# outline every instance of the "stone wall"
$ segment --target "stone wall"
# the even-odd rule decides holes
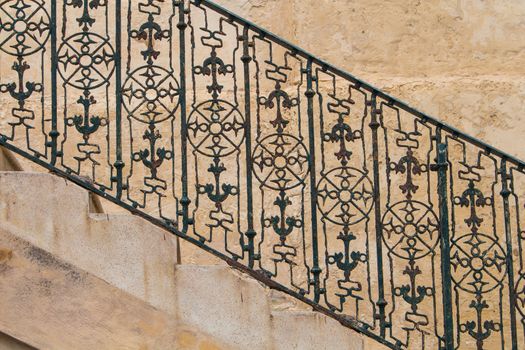
[[[433,0],[429,1],[329,0],[286,1],[268,0],[249,1],[217,0],[216,2],[282,37],[334,65],[342,68],[426,113],[431,115],[514,156],[525,158],[524,124],[521,112],[525,110],[525,66],[525,39],[522,34],[525,24],[525,2],[514,0]],[[182,245],[182,258],[192,262],[207,262],[207,258]],[[475,315],[468,305],[468,297],[461,302],[462,317],[472,320]],[[461,347],[475,348],[474,340],[465,336],[461,341]],[[399,264],[393,271],[398,281],[403,272]],[[495,219],[498,233],[504,233],[501,220]],[[422,347],[437,348],[432,338]],[[486,314],[496,318],[497,311],[492,309]],[[430,285],[432,280],[423,276],[423,284]],[[430,311],[431,307],[421,304],[420,310]],[[505,315],[503,324],[509,320]],[[338,288],[328,283],[333,290]],[[468,226],[457,230],[468,230]],[[490,179],[490,171],[485,176]]]
[[[305,0],[215,0],[221,5],[262,26],[335,65],[341,67],[427,113],[518,157],[525,158],[525,141],[520,137],[525,132],[520,113],[524,110],[525,80],[520,74],[525,71],[523,66],[525,41],[522,34],[525,24],[525,2],[516,0],[433,0],[429,1],[401,0]],[[213,264],[217,262],[197,248],[183,243],[181,250],[182,263]],[[195,216],[198,228],[204,233],[210,219],[209,212],[216,203],[203,199],[200,210]],[[140,197],[146,168],[135,170],[136,185],[129,190],[133,196]],[[134,137],[136,143],[146,144],[142,136],[146,126],[134,124],[131,128],[135,136],[124,135],[124,144]],[[197,167],[205,174],[210,160],[192,152],[192,166]],[[237,211],[236,200],[230,198],[228,210],[238,214],[244,229],[246,213]],[[258,214],[265,208],[274,208],[274,197],[269,197],[254,210]],[[242,168],[239,173],[231,172],[233,161],[228,160],[226,164],[232,177],[246,178],[246,169]],[[133,39],[133,55],[139,56],[139,52],[146,42]],[[65,148],[71,162],[77,142],[74,138]],[[153,196],[148,198],[153,204],[144,210],[157,215],[157,197]],[[165,200],[164,206],[173,215],[176,207],[173,200]],[[72,98],[69,113],[80,110],[78,104]],[[175,167],[172,177],[180,180],[180,167]],[[12,70],[6,65],[1,65],[0,75]],[[106,159],[99,159],[105,164],[114,162],[113,155]],[[299,206],[295,206],[293,215],[300,215]],[[219,237],[216,247],[221,250],[223,243]],[[0,111],[8,112],[7,104],[0,106]],[[290,112],[289,119],[296,121],[296,115]],[[128,157],[125,172],[129,172],[130,162]],[[96,141],[101,141],[106,135],[102,132]],[[115,114],[110,111],[107,116],[111,121]],[[223,93],[231,98],[231,88]],[[162,141],[169,145],[168,133]],[[166,51],[161,42],[156,48]],[[166,55],[161,55],[161,62],[165,63]],[[195,198],[195,185],[190,190]],[[279,238],[274,234],[269,243]],[[292,243],[300,246],[300,238]],[[83,168],[82,175],[91,175]],[[307,210],[304,217],[308,220],[310,214]],[[180,198],[177,187],[173,192]],[[195,178],[194,172],[190,172],[190,178]],[[372,261],[371,270],[377,268]],[[209,53],[203,51],[203,59]],[[105,113],[102,107],[97,113]],[[271,249],[271,244],[262,248]],[[174,137],[176,144],[180,138]],[[107,206],[106,211],[114,210]],[[124,153],[131,154],[126,148]]]
[[[310,52],[407,102],[411,105],[495,146],[513,155],[525,158],[525,141],[521,140],[525,129],[521,114],[525,109],[525,38],[522,34],[525,29],[525,2],[518,0],[366,0],[297,0],[291,1],[269,0],[216,0],[222,5],[285,38]]]

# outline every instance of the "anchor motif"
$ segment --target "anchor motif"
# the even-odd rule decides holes
[[[345,226],[342,232],[340,232],[337,238],[338,240],[342,240],[344,245],[344,253],[339,252],[329,257],[329,262],[336,265],[338,269],[344,272],[345,281],[349,281],[351,273],[358,265],[364,259],[366,259],[366,255],[360,252],[356,251],[350,252],[350,243],[354,240],[356,240],[356,237],[353,233],[349,232],[349,227]]]
[[[13,98],[17,100],[20,108],[24,108],[25,101],[35,92],[41,92],[41,85],[33,82],[25,82],[25,91],[24,88],[24,72],[31,67],[24,61],[20,61],[22,63],[14,62],[12,69],[16,71],[18,76],[18,83],[12,83],[6,84],[6,90]]]
[[[393,162],[391,164],[391,169],[397,173],[406,174],[406,182],[399,187],[409,200],[411,199],[413,194],[415,194],[419,188],[419,186],[415,185],[413,181],[414,180],[413,176],[417,176],[421,174],[426,171],[426,167],[420,163],[418,159],[414,157],[412,149],[408,147],[407,151],[406,156],[403,156],[397,163]]]
[[[353,142],[362,138],[362,134],[361,130],[354,130],[345,122],[344,118],[349,116],[350,112],[350,106],[356,103],[350,96],[347,100],[341,100],[337,99],[335,103],[329,103],[327,104],[329,112],[333,113],[338,115],[337,124],[333,126],[330,132],[324,133],[323,138],[325,142],[339,143],[339,150],[334,154],[344,167],[347,165],[353,153],[347,147],[347,142]]]
[[[406,266],[403,272],[404,275],[408,275],[410,280],[410,285],[403,285],[396,289],[396,295],[401,296],[405,302],[407,302],[411,307],[413,313],[417,313],[418,306],[425,298],[425,297],[433,295],[433,289],[420,285],[418,287],[416,280],[418,275],[422,275],[422,272],[419,267],[420,266],[415,265],[416,261],[414,260],[410,260],[409,265]]]
[[[221,186],[220,181],[220,176],[222,172],[227,171],[224,165],[219,163],[219,158],[214,158],[214,163],[209,166],[208,171],[214,175],[215,185],[211,184],[207,184],[203,186],[199,184],[199,194],[207,194],[209,199],[215,203],[216,207],[220,207],[222,202],[223,202],[231,195],[236,195],[238,191],[236,187],[230,184],[224,183]],[[223,192],[221,194],[221,188]]]
[[[276,199],[273,204],[279,207],[280,212],[280,216],[273,216],[268,220],[272,227],[275,232],[279,235],[282,244],[284,244],[288,235],[292,233],[294,228],[300,228],[302,225],[302,220],[298,219],[294,217],[286,217],[286,208],[292,204],[292,203],[284,191],[280,191],[279,195]]]
[[[75,115],[72,119],[72,124],[76,127],[77,131],[83,134],[83,139],[87,141],[92,133],[96,132],[105,120],[99,117],[94,115],[90,116],[90,106],[96,104],[96,101],[93,96],[89,96],[89,92],[87,92],[87,98],[80,96],[76,103],[83,105],[84,112],[83,115]]]
[[[460,326],[460,328],[463,333],[467,332],[472,338],[476,339],[476,344],[478,349],[483,349],[483,344],[485,339],[489,338],[492,332],[499,332],[500,328],[500,324],[491,320],[487,320],[482,323],[482,314],[484,309],[488,309],[490,307],[485,300],[482,300],[482,295],[477,295],[476,300],[472,300],[469,307],[475,310],[477,317],[477,321],[468,321]]]
[[[157,178],[157,170],[162,164],[166,160],[170,160],[172,155],[170,151],[166,151],[165,148],[160,148],[156,149],[156,142],[163,137],[158,130],[155,130],[155,124],[150,122],[149,129],[150,130],[146,130],[143,136],[143,140],[149,140],[150,145],[149,151],[148,149],[141,150],[138,152],[134,153],[133,158],[136,161],[141,161],[146,167],[150,169],[152,178]]]
[[[102,0],[71,0],[70,4],[67,4],[75,8],[79,8],[83,7],[83,13],[81,17],[77,18],[77,22],[79,23],[79,26],[83,26],[83,31],[88,31],[91,26],[95,23],[95,19],[91,16],[89,10],[98,9],[99,6],[106,6],[102,2]]]
[[[340,160],[342,165],[346,166],[351,157],[352,152],[347,149],[346,144],[348,142],[353,142],[361,138],[361,132],[358,130],[354,131],[349,125],[345,123],[343,118],[343,114],[339,114],[339,117],[336,125],[332,127],[331,132],[324,134],[325,141],[332,142],[334,143],[339,142],[339,150],[335,154],[338,160]]]
[[[161,40],[165,38],[169,38],[171,34],[170,30],[163,30],[159,24],[154,21],[154,16],[150,13],[148,16],[148,20],[140,26],[139,30],[132,30],[130,33],[132,38],[140,40],[147,40],[147,49],[142,51],[143,59],[147,61],[148,64],[153,64],[153,60],[156,60],[160,54],[160,51],[155,50],[153,47],[153,40]]]
[[[476,207],[484,207],[491,204],[493,200],[489,197],[485,197],[483,193],[479,189],[475,188],[474,181],[470,180],[469,182],[468,189],[463,192],[462,195],[455,198],[455,204],[464,207],[470,207],[470,216],[464,220],[467,225],[472,228],[473,232],[477,232],[477,230],[481,225],[483,219],[477,215]]]

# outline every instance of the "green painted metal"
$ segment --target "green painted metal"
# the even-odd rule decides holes
[[[525,191],[525,163],[425,114],[209,1],[117,0],[113,1],[5,0],[0,3],[0,60],[13,66],[0,80],[0,98],[8,113],[0,127],[0,145],[163,228],[268,285],[290,295],[391,349],[521,348],[525,343],[525,265],[522,251],[525,235],[520,229]]]
[[[438,184],[439,206],[441,246],[441,266],[442,284],[444,325],[443,349],[450,350],[454,349],[454,334],[453,311],[451,266],[450,259],[450,246],[449,223],[448,195],[447,180],[448,159],[447,150],[447,144],[443,142],[441,129],[437,129],[436,134],[436,138],[437,154],[435,168],[438,174]]]

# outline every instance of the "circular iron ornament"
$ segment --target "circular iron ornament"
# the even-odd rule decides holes
[[[473,233],[465,235],[454,241],[451,247],[451,263],[454,268],[452,278],[455,284],[464,291],[475,294],[489,292],[500,286],[506,276],[506,253],[499,243],[489,236],[481,233]]]
[[[339,225],[350,225],[355,224],[367,218],[373,206],[373,186],[371,181],[364,172],[358,169],[350,167],[340,167],[332,170],[322,177],[317,186],[318,200],[318,207],[323,216],[323,218]]]
[[[229,155],[235,152],[243,142],[245,134],[245,129],[244,118],[236,107],[227,101],[221,100],[210,100],[197,105],[188,118],[187,124],[189,140],[193,147],[201,154],[212,157],[221,157]]]
[[[516,306],[521,314],[525,316],[525,274],[521,273],[515,287],[516,293]]]
[[[58,51],[59,73],[64,80],[66,84],[79,89],[93,89],[101,86],[107,83],[112,75],[115,68],[114,59],[114,51],[107,39],[95,33],[84,32],[75,34],[65,39]]]
[[[42,5],[33,0],[8,0],[0,3],[0,18],[3,18],[0,22],[0,49],[10,55],[17,56],[27,56],[39,51],[43,48],[49,38],[50,32],[49,28],[50,18],[48,13]]]
[[[418,201],[401,201],[391,206],[385,213],[382,220],[383,232],[383,240],[391,253],[403,259],[419,259],[433,252],[439,242],[439,223],[436,215],[428,205]]]
[[[303,184],[309,172],[308,161],[309,163],[309,155],[307,149],[301,140],[290,134],[279,133],[267,136],[258,143],[252,154],[253,172],[262,185],[268,188],[276,190],[287,190]]]
[[[150,65],[138,68],[132,72],[124,83],[122,88],[123,102],[124,107],[132,118],[145,123],[157,122],[161,122],[173,116],[179,105],[179,93],[180,89],[179,84],[173,73],[159,66]]]

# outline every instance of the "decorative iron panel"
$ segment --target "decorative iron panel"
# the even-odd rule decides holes
[[[208,1],[186,0],[1,0],[0,5],[0,96],[1,102],[0,143],[7,148],[172,232],[276,289],[283,291],[390,348],[427,349],[517,349],[525,346],[525,273],[524,254],[525,164],[422,113]]]

